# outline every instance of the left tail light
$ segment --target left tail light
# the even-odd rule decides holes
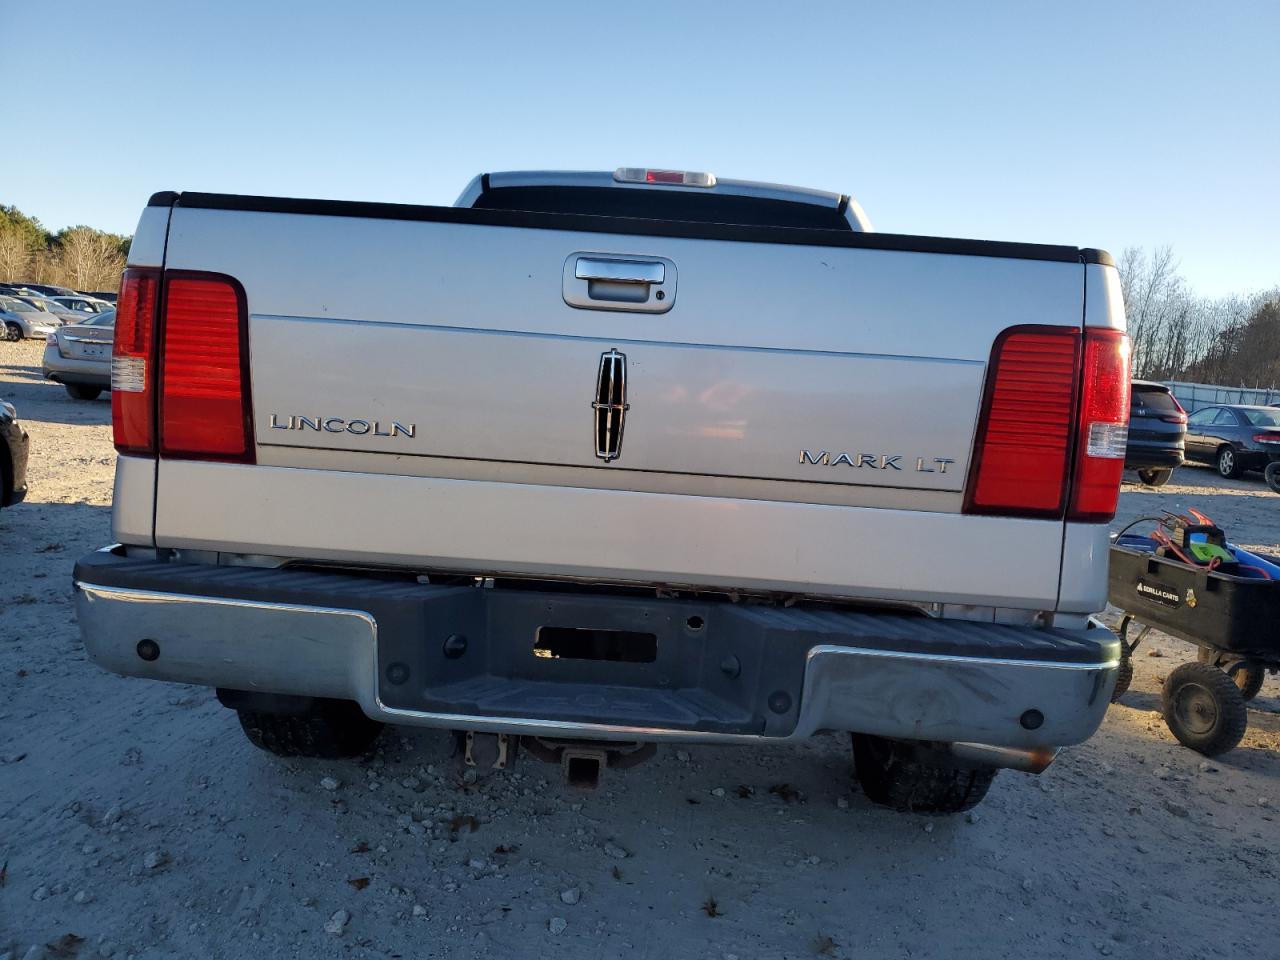
[[[123,454],[154,455],[156,451],[155,408],[156,352],[154,338],[161,271],[150,268],[128,268],[123,274],[118,301],[116,322],[114,327],[111,378],[113,428],[115,449]]]
[[[248,374],[247,312],[244,288],[233,278],[219,274],[130,267],[123,276],[114,334],[112,364],[112,405],[116,449],[122,453],[178,459],[198,459],[253,463],[254,449]]]
[[[163,458],[253,462],[254,451],[248,371],[246,296],[240,283],[226,275],[169,270],[165,277],[161,350],[161,392],[159,400],[160,454]]]

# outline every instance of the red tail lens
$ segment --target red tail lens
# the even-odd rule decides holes
[[[247,317],[244,290],[235,279],[223,275],[172,271],[166,274],[160,409],[161,430],[160,452],[162,457],[252,462],[254,455],[248,376]]]
[[[118,453],[154,455],[156,451],[155,424],[155,366],[154,333],[160,270],[148,268],[128,268],[123,274],[117,307],[111,367],[112,410],[114,442]]]
[[[1089,522],[1109,522],[1114,516],[1118,500],[1127,442],[1130,396],[1129,339],[1122,332],[1110,329],[1086,329],[1085,333],[1076,462],[1068,520]]]
[[[965,513],[1036,517],[1062,517],[1066,502],[1066,483],[1072,447],[1080,349],[1080,330],[1070,327],[1020,326],[1004,330],[994,345],[967,489]]]
[[[1252,438],[1254,442],[1272,444],[1280,444],[1280,433],[1273,432],[1271,433],[1261,433],[1255,434]]]
[[[1166,422],[1179,423],[1186,423],[1188,418],[1187,413],[1175,396],[1169,394],[1170,398],[1177,409],[1178,413],[1160,418]]]

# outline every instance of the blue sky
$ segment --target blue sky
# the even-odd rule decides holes
[[[436,7],[425,3],[87,2],[0,0],[0,36],[8,37],[0,100],[7,147],[0,151],[0,203],[14,203],[54,229],[77,222],[130,233],[150,192],[175,189],[448,204],[477,171],[532,168],[611,169],[619,165],[669,166],[843,191],[857,196],[879,231],[1066,243],[1109,248],[1172,244],[1190,283],[1208,296],[1251,291],[1280,284],[1280,73],[1275,69],[1280,3],[941,3],[723,4],[708,2],[487,3]]]

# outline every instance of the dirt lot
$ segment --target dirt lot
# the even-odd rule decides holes
[[[1004,773],[975,815],[939,821],[872,808],[850,782],[847,743],[833,736],[798,747],[662,750],[658,759],[583,795],[566,789],[551,769],[526,760],[510,775],[475,785],[459,779],[446,734],[400,730],[363,762],[284,762],[252,749],[210,691],[112,677],[86,662],[73,619],[69,579],[74,558],[108,542],[113,457],[107,401],[75,402],[39,376],[39,343],[0,344],[0,397],[15,403],[33,438],[29,502],[0,515],[0,956],[166,957],[560,957],[564,958],[1049,957],[1275,958],[1280,896],[1280,681],[1271,677],[1250,714],[1250,732],[1240,749],[1211,763],[1177,745],[1158,717],[1159,683],[1192,649],[1165,637],[1138,656],[1135,685],[1089,744],[1068,751],[1040,778]],[[1196,504],[1246,544],[1280,547],[1280,501],[1256,479],[1220,483],[1208,470],[1186,468],[1159,492],[1126,487],[1121,518]]]

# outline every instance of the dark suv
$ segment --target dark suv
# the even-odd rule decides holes
[[[1131,391],[1131,409],[1125,463],[1125,468],[1137,470],[1143,484],[1158,486],[1166,484],[1175,468],[1183,463],[1188,416],[1167,386],[1159,383],[1134,380]]]
[[[1239,477],[1247,470],[1263,470],[1269,462],[1280,461],[1280,408],[1245,405],[1218,405],[1198,410],[1189,418],[1187,428],[1186,453],[1188,458],[1214,464],[1221,476],[1229,478]]]

